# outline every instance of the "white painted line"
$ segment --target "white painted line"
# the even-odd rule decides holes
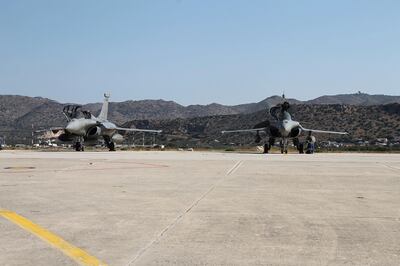
[[[229,170],[228,171],[226,174],[227,175],[229,175],[233,173],[238,169],[239,169],[239,168],[243,163],[243,161],[239,161]]]

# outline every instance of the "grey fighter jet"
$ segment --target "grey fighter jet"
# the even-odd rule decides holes
[[[88,111],[82,110],[82,106],[76,105],[69,105],[64,107],[63,112],[68,121],[68,123],[65,128],[52,128],[53,133],[59,131],[63,132],[58,136],[58,140],[65,142],[74,142],[75,151],[84,151],[84,143],[89,144],[97,143],[99,139],[103,139],[105,144],[109,149],[111,151],[115,151],[115,143],[121,143],[123,140],[123,136],[117,132],[120,131],[146,132],[153,133],[161,133],[161,130],[154,130],[130,128],[122,128],[117,126],[108,120],[108,107],[110,95],[108,94],[104,94],[104,102],[100,113],[97,118]]]
[[[256,132],[256,137],[255,142],[258,143],[261,141],[260,131],[265,133],[270,136],[268,142],[264,144],[264,153],[268,153],[271,148],[277,139],[281,139],[280,143],[281,153],[288,153],[288,142],[292,138],[294,146],[298,149],[299,153],[304,153],[304,149],[308,153],[313,153],[314,151],[315,138],[312,133],[338,134],[343,135],[349,134],[346,132],[341,132],[320,130],[308,129],[303,127],[299,122],[292,120],[292,117],[288,110],[290,108],[290,104],[285,99],[283,94],[284,102],[273,107],[269,111],[275,121],[271,122],[267,120],[256,125],[251,129],[230,130],[222,131],[222,134],[230,133],[251,132]],[[305,144],[300,142],[299,138],[303,132],[308,133]]]

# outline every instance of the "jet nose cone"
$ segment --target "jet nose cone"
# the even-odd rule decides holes
[[[290,129],[291,126],[287,120],[284,120],[282,125],[283,127],[286,131]]]
[[[65,131],[68,133],[72,133],[71,129],[72,129],[70,124],[69,124],[65,127]]]

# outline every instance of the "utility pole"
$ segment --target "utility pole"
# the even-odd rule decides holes
[[[142,140],[142,145],[144,148],[145,144],[145,134],[143,131]]]

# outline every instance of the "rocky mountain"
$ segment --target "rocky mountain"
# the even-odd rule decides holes
[[[373,141],[379,138],[386,138],[391,139],[400,137],[400,104],[394,103],[395,104],[368,106],[334,105],[295,105],[291,107],[291,112],[296,120],[300,121],[304,127],[315,129],[339,131],[346,131],[350,133],[348,136],[316,134],[317,140],[353,141],[360,139]],[[182,147],[187,145],[192,147],[203,146],[201,147],[211,146],[228,145],[232,143],[245,145],[254,144],[254,133],[228,134],[221,135],[221,130],[253,128],[257,124],[266,120],[273,121],[273,119],[266,111],[259,111],[251,114],[242,114],[219,116],[199,117],[195,118],[166,120],[138,120],[129,122],[123,125],[126,127],[155,128],[163,128],[163,133],[159,138],[159,142]],[[141,141],[140,133],[135,133]]]
[[[195,105],[183,106],[173,101],[157,100],[125,101],[123,102],[110,102],[109,111],[109,119],[117,124],[121,124],[131,120],[146,119],[162,119],[185,118],[199,117],[217,115],[228,115],[242,113],[249,113],[260,110],[263,110],[281,101],[280,97],[275,96],[266,99],[258,103],[253,103],[234,106],[228,106],[215,103],[207,105]],[[4,95],[0,97],[0,137],[2,133],[14,130],[25,131],[31,131],[33,124],[35,129],[40,129],[52,127],[59,127],[65,125],[66,121],[62,111],[64,104],[46,98],[9,95]],[[100,111],[102,103],[91,103],[83,105],[83,109],[88,110],[97,115]],[[291,100],[294,103],[299,101]]]
[[[4,126],[5,125],[11,125],[19,118],[31,112],[36,108],[44,104],[48,103],[53,101],[48,99],[39,97],[32,97],[13,95],[2,95],[0,98],[0,125]]]
[[[225,115],[245,113],[251,113],[263,110],[282,102],[281,96],[272,96],[256,103],[250,103],[230,106],[214,103],[207,105],[194,105],[184,106],[172,101],[158,100],[149,100],[114,102],[110,102],[109,115],[110,119],[118,123],[123,123],[127,121],[138,119],[161,119],[184,118],[198,117],[216,115]],[[22,119],[22,123],[28,121],[31,113],[40,113],[45,117],[52,115],[49,113],[60,113],[61,115],[55,117],[62,118],[61,121],[56,120],[53,122],[64,123],[63,117],[61,111],[64,104],[46,98],[21,96],[15,95],[0,95],[0,125],[11,124],[15,123],[18,119]],[[392,103],[400,103],[400,96],[376,95],[370,95],[361,93],[355,94],[346,94],[327,96],[322,96],[312,100],[306,101],[301,101],[294,99],[286,99],[292,104],[334,104],[357,105],[378,105]],[[99,113],[101,107],[101,103],[90,103],[83,106],[83,108],[93,112],[95,114]],[[42,115],[32,114],[36,119]],[[33,120],[32,122],[41,122]]]
[[[156,100],[143,100],[141,101],[127,101],[118,103],[112,102],[109,107],[109,118],[117,123],[122,123],[134,119],[159,119],[182,118],[216,115],[219,114],[221,115],[234,114],[238,112],[231,107],[218,104],[200,105],[195,105],[183,106],[172,101]],[[96,105],[86,105],[85,108],[89,108],[94,113],[99,113],[101,107],[101,103]]]
[[[251,113],[259,111],[268,109],[273,106],[277,105],[278,103],[282,103],[283,99],[281,96],[271,96],[261,101],[256,103],[252,103],[244,104],[233,106],[232,107],[235,111],[235,113]],[[290,99],[285,99],[291,104],[301,104],[302,102],[298,100],[289,98]]]
[[[111,102],[109,108],[109,119],[114,122],[120,125],[129,121],[136,120],[160,120],[181,119],[185,121],[191,118],[196,119],[199,117],[211,117],[231,115],[248,114],[259,112],[265,113],[268,108],[282,102],[282,98],[278,96],[271,96],[257,103],[252,103],[230,106],[215,103],[207,105],[194,105],[184,106],[172,101],[158,100],[125,101],[123,102]],[[63,104],[49,99],[38,97],[31,97],[11,95],[0,95],[0,136],[4,136],[13,142],[26,138],[31,134],[33,124],[35,129],[42,129],[52,127],[64,126],[66,122],[62,112]],[[328,96],[323,96],[316,99],[304,102],[294,99],[288,99],[291,104],[309,106],[331,104],[344,104],[357,105],[362,107],[369,106],[373,104],[378,105],[394,102],[400,102],[400,96],[372,95],[360,93],[356,94]],[[89,110],[96,115],[100,112],[101,103],[91,103],[83,106],[83,109]]]
[[[326,96],[322,96],[315,99],[303,102],[306,104],[336,104],[357,105],[361,105],[365,106],[370,105],[379,105],[393,103],[400,103],[400,96],[378,95],[371,95],[363,93],[357,93],[355,94],[343,94]]]

